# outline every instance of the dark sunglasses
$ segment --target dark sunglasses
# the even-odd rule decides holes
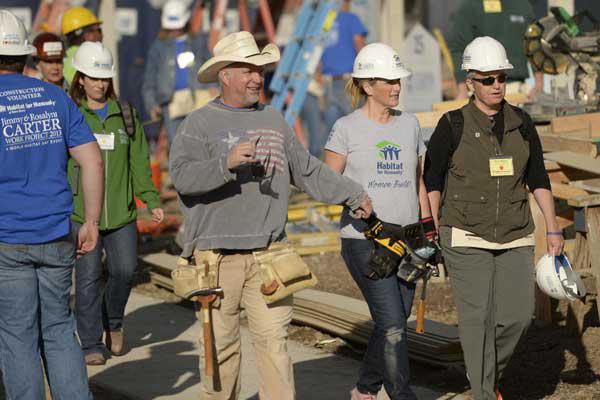
[[[489,76],[485,78],[471,78],[471,79],[480,83],[485,86],[489,86],[493,85],[496,80],[500,83],[505,83],[507,79],[507,75],[504,73],[502,73],[498,75],[494,77],[495,76]]]

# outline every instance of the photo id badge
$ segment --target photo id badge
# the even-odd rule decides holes
[[[94,134],[95,137],[101,150],[110,150],[110,151],[114,150],[115,146],[114,134]]]
[[[484,12],[487,13],[501,13],[502,11],[502,5],[500,0],[483,0],[483,4]]]
[[[512,156],[497,156],[495,157],[490,157],[489,161],[490,165],[490,173],[492,177],[508,176],[512,176],[514,174],[513,161]]]

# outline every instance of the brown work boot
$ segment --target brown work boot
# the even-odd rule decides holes
[[[103,365],[106,364],[106,360],[103,354],[98,352],[92,352],[94,353],[85,354],[85,359],[86,365],[97,366]]]
[[[112,355],[116,356],[120,356],[124,354],[124,340],[123,329],[113,331],[111,330],[107,332],[106,339],[106,343],[107,347],[111,352]]]

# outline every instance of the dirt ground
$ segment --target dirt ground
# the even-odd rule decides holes
[[[552,303],[554,324],[548,325],[533,324],[522,342],[517,349],[501,381],[500,387],[505,400],[533,400],[537,399],[558,400],[587,400],[600,399],[600,325],[594,299],[588,306],[585,331],[582,337],[568,333],[566,326],[566,302]],[[336,253],[325,253],[317,256],[304,257],[319,278],[319,283],[316,289],[360,299],[363,297],[348,272],[340,255]],[[412,383],[450,392],[462,393],[468,397],[470,393],[463,367],[437,368],[413,362],[411,366]],[[364,352],[363,346],[346,342],[308,327],[292,326],[290,332],[291,339],[338,354],[360,360]],[[458,324],[449,281],[443,282],[430,282],[428,292],[426,318],[454,325]],[[135,290],[147,295],[161,297],[167,301],[180,302],[172,293],[156,287],[150,282],[147,273],[150,267],[141,265]],[[146,243],[146,249],[164,246],[159,240]],[[420,286],[415,293],[420,294]]]

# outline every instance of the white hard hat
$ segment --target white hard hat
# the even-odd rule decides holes
[[[72,64],[74,69],[92,78],[113,78],[116,74],[112,55],[108,48],[99,42],[90,42],[88,41],[81,44],[74,55]]]
[[[184,27],[190,18],[191,14],[187,3],[181,0],[170,0],[165,3],[162,9],[161,20],[161,24],[162,28],[167,29],[180,29]]]
[[[27,33],[22,21],[8,10],[0,10],[0,55],[17,56],[28,55],[34,52],[35,48],[30,43],[27,37]]]
[[[475,70],[483,72],[513,69],[513,65],[508,60],[505,48],[500,42],[493,38],[488,36],[476,38],[467,45],[463,53],[461,70]]]
[[[372,43],[362,48],[355,58],[352,75],[353,78],[380,78],[389,80],[393,80],[408,77],[412,73],[406,69],[402,63],[397,53],[388,45],[381,43]]]
[[[552,298],[574,300],[585,296],[586,290],[578,274],[573,270],[567,257],[563,254],[557,257],[546,254],[538,261],[536,268],[536,280],[539,287],[543,292]]]

